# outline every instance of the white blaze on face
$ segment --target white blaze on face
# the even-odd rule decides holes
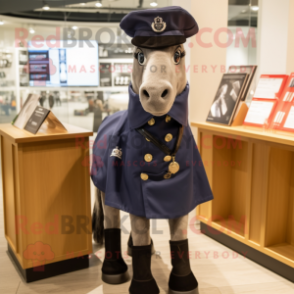
[[[136,48],[134,55],[135,56],[134,61],[132,77],[132,85],[135,93],[139,94],[140,100],[145,111],[150,113],[155,116],[161,116],[169,112],[177,95],[183,91],[187,82],[185,67],[184,49],[182,44],[162,49],[153,49]]]

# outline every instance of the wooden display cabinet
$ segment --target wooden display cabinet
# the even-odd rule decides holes
[[[67,133],[53,134],[39,133],[34,135],[24,130],[18,129],[10,124],[0,125],[4,210],[5,236],[8,243],[8,250],[26,281],[29,282],[75,270],[89,267],[89,260],[88,256],[92,251],[92,239],[91,224],[90,195],[89,154],[89,137],[93,133],[77,127],[66,125]]]
[[[230,127],[208,123],[191,123],[192,127],[198,127],[198,146],[214,196],[214,200],[198,206],[197,211],[197,217],[201,222],[201,231],[216,240],[240,253],[247,252],[247,257],[294,282],[294,138],[293,134],[278,133],[243,127]]]

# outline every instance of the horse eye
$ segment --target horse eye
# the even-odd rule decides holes
[[[179,50],[175,52],[174,56],[173,60],[174,58],[174,62],[176,65],[180,63],[181,58],[181,54],[182,55],[180,50]]]
[[[144,65],[145,61],[145,57],[143,52],[140,51],[140,53],[139,51],[137,56],[138,56],[137,60],[138,58],[138,62],[140,65]]]

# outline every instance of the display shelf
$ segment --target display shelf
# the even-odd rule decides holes
[[[248,147],[247,142],[234,140],[220,136],[213,136],[213,164],[212,185],[212,189],[215,199],[212,204],[212,220],[230,231],[232,231],[244,237],[245,232],[246,198],[247,175]]]
[[[16,86],[15,88],[17,107],[17,112],[19,112],[22,104],[25,101],[26,97],[22,95],[22,91],[26,90],[31,92],[38,91],[88,91],[121,92],[128,92],[128,85],[120,86],[114,86],[114,76],[111,72],[111,86],[103,87],[99,86],[91,87],[86,87],[88,86],[82,87],[78,86],[72,87],[65,87],[35,86],[37,87],[29,86],[20,86],[20,77],[21,69],[26,65],[20,65],[19,52],[26,52],[28,48],[17,47],[19,48],[13,48],[14,58],[15,81]],[[130,64],[134,63],[132,58],[99,58],[99,65],[105,63],[111,63],[113,67],[115,63]]]
[[[239,235],[240,237],[244,237],[245,235],[245,222],[239,222],[233,219],[228,218],[226,219],[212,222],[217,226],[219,226],[219,230],[227,234],[228,235]]]
[[[278,148],[274,147],[270,149],[269,166],[269,185],[268,192],[267,215],[265,239],[265,245],[267,249],[281,256],[284,256],[294,262],[294,151],[286,149],[281,146]]]
[[[206,234],[217,240],[224,239],[229,244],[234,244],[232,249],[243,248],[238,242],[257,251],[252,251],[252,259],[259,262],[267,255],[267,262],[261,263],[272,270],[277,267],[276,272],[285,277],[290,278],[285,272],[285,266],[289,266],[294,275],[294,136],[289,136],[285,134],[276,134],[268,131],[238,127],[229,127],[221,125],[205,123],[192,123],[192,127],[198,127],[198,146],[203,162],[214,196],[214,200],[197,206],[197,217],[209,232]],[[271,258],[277,262],[272,262]]]
[[[20,86],[19,89],[22,90],[41,91],[110,91],[114,92],[119,91],[128,91],[128,86],[124,86],[106,87],[51,87],[47,86],[42,87],[26,86]]]
[[[248,127],[242,126],[230,127],[223,125],[219,124],[215,124],[203,122],[204,123],[198,123],[192,122],[190,126],[195,127],[202,126],[205,130],[213,132],[218,132],[230,137],[234,136],[266,141],[271,142],[288,145],[290,146],[294,146],[294,133],[287,132],[279,133],[268,131],[254,127]]]
[[[212,148],[209,148],[209,147],[213,146],[213,137],[208,135],[206,137],[204,133],[198,133],[199,135],[199,140],[203,146],[200,151],[201,153],[205,168],[209,183],[212,187],[212,178],[213,168],[211,164],[208,163],[213,161],[213,153]],[[209,201],[197,207],[198,211],[197,216],[198,219],[205,222],[208,222],[212,220],[212,203],[213,202]],[[204,140],[207,147],[208,145],[208,148],[204,147]]]
[[[11,92],[9,91],[16,91],[16,87],[6,87],[2,86],[4,87],[0,86],[1,88],[0,92],[1,91],[2,92],[7,91]]]
[[[41,129],[37,134],[33,134],[25,130],[22,130],[16,127],[11,124],[1,124],[0,135],[5,136],[14,144],[29,143],[35,142],[55,140],[74,139],[93,136],[93,132],[84,129],[79,127],[64,123],[63,124],[68,132],[64,133],[44,133]]]
[[[48,134],[39,132],[35,135],[15,127],[10,124],[1,124],[0,129],[2,177],[3,189],[4,228],[10,255],[14,260],[27,282],[88,267],[90,261],[87,257],[92,251],[92,235],[90,222],[91,212],[90,181],[88,164],[89,158],[89,137],[94,134],[90,131],[66,124],[67,133]],[[32,245],[35,250],[44,250],[49,254],[42,262],[24,254]],[[64,216],[70,216],[73,230],[69,234],[62,224]],[[19,217],[24,221],[24,230],[16,230]],[[41,265],[45,268],[39,276],[34,268]],[[79,219],[84,224],[83,229],[79,230]],[[81,141],[83,145],[77,146],[77,138]],[[38,223],[38,233],[34,229]],[[81,256],[84,262],[79,261]]]
[[[282,243],[273,246],[267,247],[266,250],[270,251],[274,254],[279,256],[283,258],[286,258],[293,262],[294,262],[294,245],[293,245],[286,243]]]
[[[203,133],[200,139],[202,143],[201,154],[202,158],[214,196],[214,201],[205,203],[200,206],[197,217],[199,220],[210,224],[214,227],[229,235],[233,235],[238,238],[245,238],[246,216],[246,204],[248,180],[247,176],[249,167],[247,163],[248,151],[248,143],[245,141],[240,141],[232,137],[228,138],[223,136],[215,136],[209,133]]]
[[[99,61],[99,63],[128,63],[132,64],[133,62],[133,58],[103,58],[105,57],[101,58],[100,56]]]

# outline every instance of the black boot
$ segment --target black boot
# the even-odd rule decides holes
[[[173,268],[170,275],[169,284],[169,294],[178,294],[182,293],[189,294],[198,294],[198,283],[192,271],[190,266],[189,255],[188,240],[183,240],[179,241],[170,241],[171,255],[172,264]]]
[[[102,268],[102,280],[107,283],[112,284],[120,284],[129,281],[128,268],[122,257],[121,250],[121,229],[105,229],[104,233],[105,235],[105,257]]]
[[[132,235],[130,234],[128,241],[128,247],[127,254],[130,256],[132,256],[132,252],[133,244]],[[152,238],[151,241],[151,253],[152,255],[155,254],[155,250]]]
[[[133,278],[129,290],[129,294],[156,294],[160,293],[160,291],[155,280],[152,275],[151,270],[151,244],[146,246],[133,246],[132,250],[133,266]]]

